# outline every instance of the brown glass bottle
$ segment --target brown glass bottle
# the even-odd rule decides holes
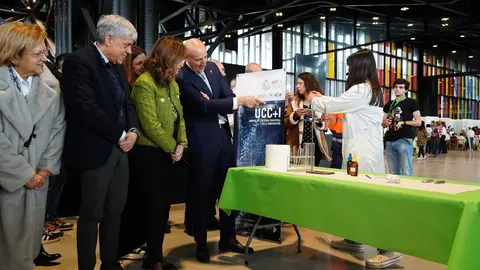
[[[357,158],[354,154],[352,161],[352,162],[349,169],[349,174],[352,176],[358,176],[359,167],[358,165]]]

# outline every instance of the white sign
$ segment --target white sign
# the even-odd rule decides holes
[[[265,71],[260,72],[246,73],[237,75],[235,93],[238,96],[256,96],[266,101],[271,101],[284,100],[286,92],[286,72],[280,68],[279,70]]]

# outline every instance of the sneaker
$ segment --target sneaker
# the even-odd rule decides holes
[[[382,252],[380,253],[374,257],[366,261],[366,266],[367,268],[376,269],[380,269],[389,267],[396,264],[401,261],[403,260],[403,256],[401,253],[395,252]]]
[[[146,251],[141,248],[137,248],[130,253],[121,257],[121,259],[128,260],[139,260],[143,259]]]
[[[423,158],[422,157],[418,157],[417,160],[422,160]]]
[[[57,217],[58,218],[54,218],[52,222],[60,231],[65,231],[72,230],[74,226],[74,224],[67,222]]]
[[[48,244],[60,241],[60,234],[56,234],[52,233],[45,229],[44,228],[44,232],[42,238],[42,244]]]
[[[344,239],[345,240],[336,241],[332,241],[331,243],[331,247],[336,249],[349,251],[358,252],[363,252],[364,250],[364,245],[359,243]]]
[[[62,232],[55,226],[53,222],[49,221],[46,221],[44,224],[44,230],[48,231],[50,234],[55,235],[59,235],[57,236],[61,237],[63,236],[63,232]]]

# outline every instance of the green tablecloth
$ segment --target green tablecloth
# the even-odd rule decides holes
[[[448,270],[480,270],[480,190],[453,195],[431,192],[328,179],[316,176],[303,176],[265,171],[255,167],[233,168],[229,170],[218,207],[227,210],[239,210],[295,224],[310,229],[343,237],[384,249],[393,250],[428,260],[448,265]]]

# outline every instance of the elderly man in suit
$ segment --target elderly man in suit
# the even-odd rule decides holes
[[[210,215],[212,204],[219,198],[228,169],[234,165],[234,154],[229,126],[226,115],[241,106],[252,108],[264,102],[255,96],[247,96],[235,97],[217,66],[213,63],[207,61],[207,53],[205,45],[199,39],[190,39],[184,44],[187,48],[187,59],[177,78],[181,93],[181,99],[184,110],[184,115],[190,147],[188,195],[187,202],[190,209],[193,213],[193,227],[195,240],[197,244],[196,255],[197,260],[203,263],[207,263],[211,260],[207,246],[207,220]],[[220,210],[220,237],[219,250],[240,253],[245,252],[245,247],[238,242],[235,237],[235,226],[233,217]]]
[[[117,261],[117,252],[121,215],[127,198],[129,170],[127,152],[131,150],[139,134],[136,115],[131,101],[127,79],[122,63],[131,51],[131,47],[137,37],[137,33],[133,25],[123,17],[116,15],[107,15],[100,18],[97,25],[97,37],[96,42],[69,55],[64,62],[61,82],[67,113],[67,132],[65,144],[64,160],[68,165],[76,168],[81,172],[80,179],[82,191],[82,200],[78,223],[77,241],[78,265],[80,270],[91,270],[95,268],[98,225],[100,223],[100,256],[102,261],[101,270],[112,270],[123,269]]]

